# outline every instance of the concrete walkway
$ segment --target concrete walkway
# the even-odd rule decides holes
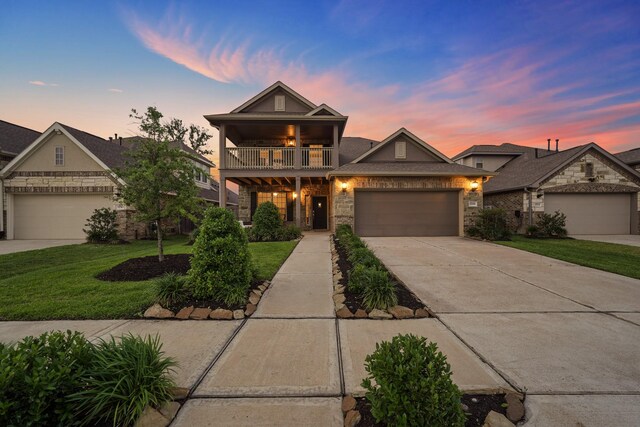
[[[623,245],[636,246],[640,247],[640,235],[571,235],[570,237],[581,240],[588,240],[609,243],[619,244]]]
[[[85,240],[0,240],[0,255],[48,248],[53,247],[85,243]]]
[[[342,426],[341,396],[346,393],[363,394],[361,382],[365,375],[364,362],[366,355],[374,351],[376,342],[387,340],[400,333],[411,333],[424,336],[434,341],[447,356],[452,366],[454,380],[466,391],[499,390],[510,388],[508,383],[437,319],[417,319],[397,321],[355,320],[337,320],[333,312],[331,262],[328,233],[308,233],[280,269],[252,317],[241,321],[168,321],[134,320],[26,322],[0,322],[0,341],[13,342],[27,335],[36,335],[48,330],[81,330],[92,340],[131,333],[136,335],[159,334],[166,354],[175,358],[181,364],[175,375],[178,385],[191,389],[190,398],[178,414],[173,426],[227,425],[242,426],[265,425],[297,426],[303,425]]]
[[[385,264],[435,312],[446,327],[485,360],[513,387],[527,392],[528,426],[575,425],[593,426],[640,425],[640,280],[588,268],[490,243],[461,238],[367,238],[367,242]]]

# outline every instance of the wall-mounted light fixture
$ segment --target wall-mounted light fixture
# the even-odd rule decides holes
[[[473,181],[472,181],[470,185],[471,189],[472,192],[478,191],[477,190],[479,186],[479,183],[475,180]]]
[[[276,193],[275,191],[273,194],[274,197],[277,197],[278,195],[277,191]]]
[[[287,138],[287,145],[291,147],[292,146],[294,146],[296,141],[295,137],[293,137],[291,136]]]
[[[297,194],[298,193],[294,192],[292,194],[293,199],[296,199],[297,198]]]
[[[342,192],[345,193],[346,193],[347,187],[347,183],[345,182],[344,181],[341,185]]]

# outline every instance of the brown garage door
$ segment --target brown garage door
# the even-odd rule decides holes
[[[440,236],[459,235],[459,191],[368,191],[356,189],[355,198],[355,232],[361,236]]]
[[[631,198],[629,194],[548,194],[544,195],[545,212],[550,214],[558,210],[567,215],[567,223],[566,227],[569,234],[630,234],[630,226],[631,211],[630,207]]]

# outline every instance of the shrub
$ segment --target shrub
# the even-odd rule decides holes
[[[375,268],[367,268],[366,281],[363,291],[362,289],[363,304],[367,310],[378,309],[383,310],[396,305],[398,301],[394,283],[390,279],[387,271]]]
[[[371,406],[371,412],[377,422],[393,426],[465,426],[465,415],[461,406],[461,392],[451,379],[451,369],[444,355],[437,349],[437,345],[432,342],[427,345],[425,338],[408,335],[399,335],[392,338],[391,342],[376,343],[376,350],[365,358],[365,368],[368,374],[361,384],[366,390],[366,397]]]
[[[288,241],[297,239],[301,237],[302,233],[300,228],[292,224],[281,227],[276,234],[276,240],[281,241]]]
[[[368,282],[368,275],[370,268],[368,268],[364,265],[355,265],[350,271],[348,280],[347,287],[350,291],[359,294],[361,294]]]
[[[478,217],[477,216],[475,226],[478,231],[478,236],[484,239],[493,241],[496,240],[509,240],[511,234],[508,228],[506,212],[502,209],[493,208],[495,209],[484,209],[480,211]]]
[[[348,260],[354,265],[363,265],[367,267],[376,267],[381,268],[381,263],[369,248],[363,247],[357,247],[352,250],[348,256]]]
[[[171,390],[175,385],[170,375],[176,363],[171,358],[165,357],[158,336],[153,338],[149,336],[145,339],[128,335],[117,341],[113,337],[107,341],[101,340],[97,345],[90,369],[85,376],[86,388],[69,397],[76,405],[75,410],[83,416],[86,424],[108,423],[114,425],[133,425],[140,416],[147,405],[158,408],[173,397]]]
[[[88,372],[91,359],[94,353],[92,346],[81,333],[68,331],[46,333],[38,337],[28,337],[13,346],[0,345],[0,425],[58,425],[63,426],[80,424],[76,414],[75,405],[67,399],[68,395],[83,387],[83,376]]]
[[[264,202],[257,207],[253,217],[251,232],[252,237],[258,241],[272,241],[277,240],[277,235],[279,231],[283,226],[283,222],[279,210],[275,204],[271,202]]]
[[[545,213],[541,215],[536,225],[539,231],[536,237],[547,238],[563,238],[567,236],[566,223],[566,215],[559,211],[556,211],[553,215]]]
[[[538,226],[536,225],[531,225],[526,228],[525,236],[532,238],[537,238],[541,237],[540,234],[540,230]]]
[[[222,301],[229,306],[233,306],[245,303],[252,276],[252,269],[247,237],[241,226],[230,211],[222,208],[209,208],[200,227],[200,232],[193,246],[193,255],[191,259],[191,268],[188,274],[189,287],[194,296],[200,298],[214,298]]]
[[[200,230],[199,228],[196,228],[190,232],[189,235],[189,239],[187,245],[193,245],[199,234]]]
[[[117,227],[117,213],[115,210],[107,208],[100,208],[95,210],[84,226],[88,228],[83,230],[87,236],[87,240],[92,243],[109,243],[118,240]]]
[[[186,297],[187,292],[185,286],[186,278],[173,272],[169,272],[158,278],[153,281],[156,296],[159,303],[166,305],[183,301]]]

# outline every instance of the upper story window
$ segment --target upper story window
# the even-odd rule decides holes
[[[479,161],[475,163],[475,167],[479,169],[482,169],[483,167],[483,162],[481,161]]]
[[[406,159],[406,141],[396,141],[395,144],[395,158],[398,159]]]
[[[196,181],[198,181],[206,183],[208,182],[208,177],[206,173],[198,169],[195,172],[195,177]]]
[[[56,146],[55,149],[55,165],[58,166],[64,166],[64,147],[62,146]]]
[[[285,96],[283,95],[276,95],[275,98],[275,111],[285,111]]]

